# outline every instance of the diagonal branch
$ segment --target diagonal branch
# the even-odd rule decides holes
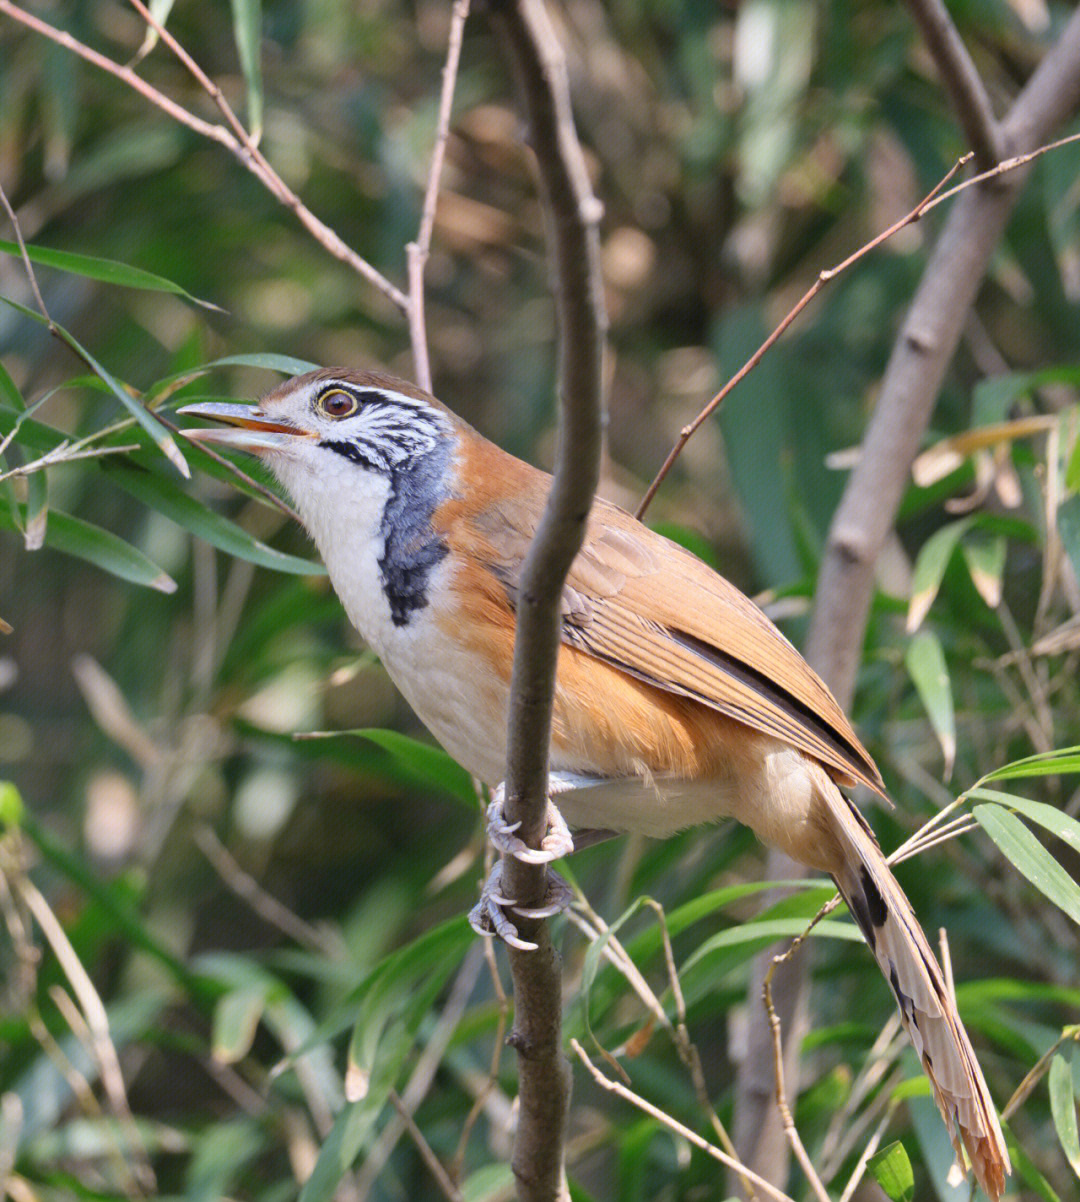
[[[505,54],[513,66],[526,113],[545,214],[558,321],[560,414],[556,470],[547,505],[523,567],[517,610],[517,632],[510,699],[506,788],[508,820],[521,820],[520,837],[537,847],[546,825],[547,762],[559,637],[559,602],[565,578],[582,541],[599,474],[603,344],[606,323],[601,289],[597,225],[602,211],[592,192],[572,118],[565,62],[540,0],[499,0],[490,4],[491,19]],[[540,944],[536,952],[509,951],[515,991],[515,1024],[511,1040],[518,1051],[520,1113],[513,1163],[521,1200],[553,1199],[565,1192],[562,1163],[570,1077],[561,1046],[561,988],[559,963],[543,922],[523,922],[523,937]],[[526,905],[536,905],[544,892],[545,868],[511,859],[503,868],[507,892]]]
[[[1006,156],[1005,143],[980,76],[942,0],[906,0],[906,4],[922,33],[924,41],[938,68],[942,84],[948,94],[957,119],[975,155],[977,167],[986,171]]]
[[[953,207],[929,261],[887,367],[878,403],[829,533],[806,650],[807,657],[845,708],[850,707],[873,590],[875,565],[891,529],[942,382],[992,254],[999,241],[1027,175],[1023,169],[966,190]],[[1006,153],[1027,153],[1038,147],[1080,105],[1080,14],[1078,10],[1028,82],[1000,127]],[[760,1148],[776,1147],[780,1120],[769,1093],[763,1093],[749,1071],[739,1087],[740,1128],[751,1132]],[[804,998],[805,957],[789,963],[774,985],[779,1011],[783,1004],[797,1014]],[[768,1046],[771,1031],[763,1008],[752,1007],[749,1047]],[[776,851],[770,852],[766,871],[771,880],[791,875],[792,863]],[[785,1068],[789,1074],[799,1036],[785,1019]],[[736,1140],[751,1167],[763,1164]],[[786,1176],[786,1158],[769,1173]]]
[[[299,221],[325,250],[364,278],[404,313],[409,311],[409,297],[344,242],[340,236],[311,212],[268,162],[235,116],[230,121],[239,131],[200,118],[145,81],[130,67],[118,63],[7,0],[0,0],[0,12],[117,78],[179,123],[222,145],[284,205],[291,210]],[[203,83],[198,73],[196,78],[218,105],[232,113],[220,92],[210,81]],[[179,46],[159,23],[150,18],[152,25],[172,48]],[[181,61],[188,65],[190,58],[180,54]]]

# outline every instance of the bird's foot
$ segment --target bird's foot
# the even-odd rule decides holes
[[[497,936],[510,946],[523,951],[536,950],[537,944],[521,938],[514,923],[507,914],[507,910],[527,919],[540,919],[554,916],[568,908],[573,898],[572,892],[565,880],[549,868],[546,874],[546,892],[541,904],[535,907],[518,906],[514,900],[504,896],[502,892],[502,860],[496,862],[481,892],[480,898],[469,914],[469,923],[477,934],[488,938]]]
[[[549,798],[547,805],[547,829],[539,848],[530,847],[516,835],[520,822],[508,823],[504,815],[505,787],[501,783],[494,791],[492,800],[487,809],[487,834],[492,845],[500,854],[513,856],[526,863],[543,864],[570,854],[574,849],[573,837],[562,815]],[[550,793],[558,793],[560,781],[553,775],[549,785]]]

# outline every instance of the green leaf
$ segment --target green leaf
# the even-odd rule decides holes
[[[135,267],[104,258],[27,244],[26,250],[31,262],[108,284],[172,294],[207,309],[223,312],[218,306],[195,297],[179,285],[162,277]],[[0,239],[0,252],[21,258],[18,244]]]
[[[249,534],[235,524],[176,488],[161,475],[115,459],[103,460],[98,465],[109,479],[150,507],[222,551],[253,563],[279,571],[303,575],[322,575],[326,570],[318,562],[297,557],[275,550]]]
[[[943,751],[946,779],[951,775],[956,749],[955,716],[951,682],[940,640],[932,630],[920,630],[909,643],[905,656],[905,663]]]
[[[275,984],[269,978],[251,982],[231,991],[222,997],[215,1006],[212,1030],[212,1055],[219,1063],[232,1064],[243,1058],[251,1048],[259,1022],[265,1009],[269,995]]]
[[[359,1001],[360,1013],[349,1049],[349,1083],[352,1100],[339,1115],[329,1136],[324,1141],[314,1168],[300,1195],[300,1202],[330,1202],[344,1173],[350,1168],[367,1139],[410,1050],[418,1027],[469,942],[475,937],[464,918],[455,918],[428,932],[383,961],[351,996]]]
[[[124,407],[146,431],[162,452],[185,478],[190,478],[190,470],[172,435],[152,413],[142,404],[117,380],[68,332],[54,322],[50,322],[40,314],[0,294],[0,300],[36,322],[47,327],[69,345],[98,376]]]
[[[1003,535],[989,538],[974,538],[963,542],[961,549],[974,586],[982,598],[991,609],[996,608],[1001,600],[1004,569],[1006,560],[1007,544]]]
[[[317,369],[320,365],[285,355],[273,353],[252,353],[223,357],[205,365],[207,369],[223,366],[242,366],[263,368],[291,376],[302,374]]]
[[[1010,862],[1037,888],[1067,914],[1075,923],[1080,924],[1080,887],[1017,817],[999,805],[984,804],[974,807],[973,813],[976,819]]]
[[[149,0],[147,7],[159,24],[165,27],[175,0]],[[160,36],[156,28],[148,25],[144,39],[136,54],[134,62],[138,64],[156,45]]]
[[[807,919],[801,917],[768,919],[753,921],[729,928],[707,939],[692,953],[681,967],[680,972],[687,972],[705,957],[718,951],[749,943],[759,943],[764,946],[782,939],[793,938],[803,933],[807,926]],[[858,943],[863,941],[862,935],[853,923],[836,920],[826,919],[817,923],[811,932],[811,937],[824,938],[834,938]]]
[[[989,781],[1067,774],[1080,772],[1080,746],[1072,746],[1030,756],[1002,766],[980,779],[979,785]]]
[[[121,579],[168,594],[175,593],[177,586],[174,580],[140,551],[111,532],[63,512],[52,510],[45,534],[45,546],[86,561]],[[0,527],[15,530],[19,529],[12,511],[4,501],[0,499]]]
[[[1080,853],[1080,822],[1055,806],[996,790],[977,788],[968,793],[969,799],[990,801],[1018,811],[1066,843],[1075,851]]]
[[[1057,528],[1074,573],[1080,576],[1080,494],[1074,494],[1059,505],[1056,516]]]
[[[471,776],[443,749],[393,730],[366,728],[340,731],[313,732],[294,737],[304,740],[342,736],[358,737],[376,744],[388,753],[404,769],[412,780],[431,785],[472,806],[476,803],[477,793]]]
[[[893,1202],[910,1202],[914,1195],[914,1180],[912,1167],[905,1149],[897,1140],[871,1157],[866,1168]]]
[[[911,594],[906,624],[907,632],[912,633],[918,629],[936,598],[947,566],[962,536],[971,524],[969,517],[942,527],[929,537],[919,552],[914,566]]]
[[[234,33],[240,65],[247,87],[247,113],[249,130],[255,143],[260,140],[262,128],[263,95],[260,52],[261,32],[261,0],[231,0]]]
[[[1052,1058],[1048,1076],[1049,1092],[1053,1121],[1064,1153],[1075,1174],[1080,1178],[1080,1135],[1078,1131],[1077,1108],[1074,1092],[1072,1067],[1068,1059],[1059,1053]]]
[[[25,507],[24,544],[27,551],[38,551],[44,544],[46,536],[48,508],[48,497],[47,476],[45,470],[39,470],[29,474],[26,478],[27,493]]]
[[[18,788],[11,781],[0,781],[0,830],[20,827],[25,813],[25,806]]]

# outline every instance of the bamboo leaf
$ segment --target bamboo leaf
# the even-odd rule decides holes
[[[181,286],[163,277],[123,263],[95,256],[27,244],[27,254],[32,262],[112,285],[172,294],[201,307],[223,313],[219,306],[195,297]],[[20,249],[16,243],[0,239],[0,252],[20,258]]]
[[[980,785],[988,781],[1080,773],[1080,746],[1072,746],[1030,756],[1002,766],[980,779]]]
[[[947,565],[961,538],[971,523],[971,519],[965,519],[945,525],[928,538],[917,556],[913,571],[912,588],[906,624],[907,632],[912,633],[918,630],[938,593]]]
[[[1080,1135],[1078,1131],[1077,1108],[1073,1084],[1073,1074],[1071,1064],[1065,1056],[1059,1053],[1052,1058],[1048,1078],[1051,1111],[1055,1127],[1064,1153],[1075,1174],[1080,1178]]]
[[[263,93],[260,52],[262,11],[261,0],[231,0],[234,33],[240,65],[247,87],[247,113],[249,130],[256,144],[260,141],[262,128]]]
[[[961,549],[974,586],[989,607],[996,608],[1001,600],[1007,545],[1003,535],[986,539],[974,539],[963,542]]]
[[[54,322],[50,322],[40,314],[0,294],[0,300],[36,322],[47,327],[71,347],[107,386],[109,390],[150,436],[162,452],[185,478],[190,478],[190,470],[172,435],[152,413],[117,380],[67,331]]]
[[[1057,861],[1042,845],[1020,819],[1001,806],[987,803],[974,807],[973,813],[976,819],[1015,868],[1080,926],[1080,887]]]
[[[174,593],[177,587],[174,580],[140,551],[111,532],[68,514],[53,510],[45,534],[45,546],[86,561],[121,579],[165,593]],[[0,527],[12,530],[19,529],[12,510],[0,499]]]
[[[905,1149],[898,1140],[871,1157],[867,1164],[867,1169],[892,1202],[911,1202],[914,1196],[914,1179],[912,1167]]]
[[[925,708],[944,755],[944,774],[947,779],[951,775],[956,749],[955,716],[951,682],[940,641],[934,631],[922,630],[911,640],[905,655],[905,662],[916,689]]]
[[[222,551],[253,563],[279,571],[303,575],[320,575],[325,571],[321,564],[275,550],[249,534],[235,524],[171,485],[163,476],[141,468],[114,460],[102,460],[99,465],[108,478],[147,505]]]

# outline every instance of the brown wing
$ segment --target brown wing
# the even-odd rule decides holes
[[[821,762],[841,783],[860,782],[884,796],[884,788],[878,770],[825,685],[761,610],[736,588],[680,546],[651,531],[619,508],[598,500],[591,516],[585,544],[570,572],[563,598],[563,639],[567,643],[665,691],[685,696],[795,747]],[[521,562],[538,517],[532,505],[505,500],[490,502],[473,518],[495,555],[491,567],[514,605]]]

